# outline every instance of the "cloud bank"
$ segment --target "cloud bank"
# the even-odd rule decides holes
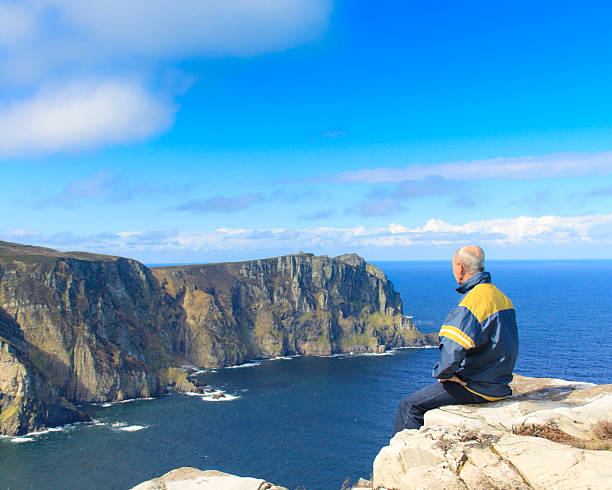
[[[186,232],[176,229],[157,231],[130,231],[81,236],[67,232],[45,235],[36,230],[13,230],[0,234],[2,240],[50,246],[54,248],[119,254],[133,256],[162,254],[179,256],[187,252],[208,253],[220,251],[238,254],[250,250],[269,250],[272,255],[283,251],[316,250],[322,253],[333,253],[337,251],[368,250],[373,254],[382,251],[405,247],[457,246],[470,242],[478,243],[486,247],[491,245],[509,247],[537,245],[612,245],[612,214],[569,217],[555,216],[505,218],[456,224],[437,219],[431,219],[421,226],[409,227],[395,223],[379,228],[340,228],[324,227],[293,229],[240,229],[224,228],[202,232]]]

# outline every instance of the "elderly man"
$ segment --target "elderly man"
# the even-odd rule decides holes
[[[454,255],[452,262],[453,273],[458,285],[457,291],[467,296],[449,313],[440,331],[440,358],[432,372],[438,382],[424,388],[403,399],[400,404],[393,429],[393,434],[405,429],[418,429],[424,424],[424,412],[446,405],[483,403],[502,399],[511,395],[509,384],[512,379],[512,373],[518,353],[518,335],[513,303],[491,283],[490,273],[484,271],[484,252],[479,246],[471,245],[460,248]]]

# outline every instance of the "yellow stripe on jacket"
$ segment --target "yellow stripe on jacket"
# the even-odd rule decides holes
[[[447,325],[443,325],[439,333],[439,336],[445,336],[458,343],[467,349],[474,348],[475,344],[473,340],[467,335],[459,329],[453,326]]]
[[[487,318],[500,311],[510,309],[515,309],[510,299],[505,296],[497,287],[492,284],[485,283],[476,285],[466,296],[459,305],[468,308],[481,324]]]
[[[473,393],[483,398],[488,401],[498,401],[503,399],[508,398],[508,396],[498,397],[492,397],[481,394],[471,389],[466,386],[463,387],[465,388],[472,393]]]

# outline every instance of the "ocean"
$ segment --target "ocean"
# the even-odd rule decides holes
[[[181,466],[215,469],[243,476],[255,476],[292,489],[322,490],[339,489],[347,477],[354,482],[360,477],[369,478],[374,457],[388,442],[397,405],[403,396],[432,382],[431,369],[437,358],[437,349],[403,349],[376,355],[283,358],[201,373],[202,380],[227,394],[219,400],[173,393],[153,399],[83,407],[97,422],[16,438],[0,438],[0,488],[127,488]],[[494,283],[512,299],[517,312],[520,340],[520,353],[515,372],[528,376],[551,377],[600,383],[612,383],[612,341],[612,261],[491,261],[487,264]],[[404,310],[423,332],[437,331],[447,312],[460,301],[448,261],[440,262],[376,262],[393,282],[404,302]]]

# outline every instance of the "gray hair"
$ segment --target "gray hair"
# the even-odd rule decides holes
[[[464,265],[468,273],[484,272],[484,265],[485,255],[483,250],[479,246],[473,245],[468,245],[460,248],[456,251],[454,257],[455,261]]]

